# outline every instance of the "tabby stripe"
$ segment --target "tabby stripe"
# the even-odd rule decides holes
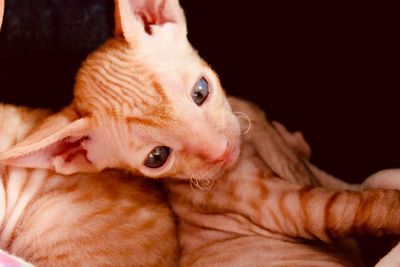
[[[289,194],[288,192],[285,192],[281,194],[279,199],[278,202],[280,211],[283,218],[282,222],[285,226],[284,225],[284,229],[291,231],[289,232],[298,233],[299,231],[298,227],[297,229],[296,220],[293,218],[292,218],[290,213],[286,206],[287,205],[286,201],[285,201]]]
[[[335,222],[332,222],[331,214],[330,210],[332,209],[333,202],[334,203],[338,197],[340,193],[338,192],[337,192],[330,196],[326,202],[326,204],[324,210],[324,218],[325,232],[326,236],[330,239],[331,239],[335,236],[331,233],[330,225],[335,224]]]
[[[308,230],[312,227],[312,220],[309,215],[309,203],[313,194],[311,192],[314,188],[311,186],[305,186],[299,190],[300,206],[302,210],[302,216],[304,227],[302,227],[302,229],[305,233],[307,236],[308,234],[311,239],[318,239],[318,238],[315,234]]]

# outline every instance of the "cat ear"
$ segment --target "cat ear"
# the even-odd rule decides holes
[[[88,118],[80,118],[73,110],[67,109],[50,117],[29,136],[8,150],[5,151],[0,154],[0,163],[20,167],[35,168],[52,169],[58,173],[67,175],[78,172],[91,172],[96,171],[96,168],[88,158],[87,155],[91,140],[90,122]]]
[[[182,33],[186,34],[186,22],[183,10],[180,6],[179,0],[115,0],[115,35],[123,37],[128,41],[134,41],[134,39],[143,34],[152,35],[155,27],[161,27],[169,23],[177,28]]]

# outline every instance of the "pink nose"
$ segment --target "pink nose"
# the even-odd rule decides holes
[[[229,142],[227,142],[225,150],[222,154],[223,155],[221,155],[211,162],[214,163],[219,163],[225,161],[230,157],[231,153],[231,148]]]

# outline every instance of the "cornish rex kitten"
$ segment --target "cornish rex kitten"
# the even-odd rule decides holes
[[[180,221],[180,240],[183,251],[181,262],[182,266],[316,266],[356,266],[361,264],[354,245],[341,239],[359,234],[380,235],[384,233],[400,234],[400,192],[392,190],[367,190],[362,192],[338,190],[343,185],[319,171],[296,154],[269,125],[267,121],[251,115],[255,128],[247,138],[241,138],[239,121],[232,110],[215,73],[197,54],[187,41],[185,18],[177,0],[116,0],[115,36],[88,57],[77,75],[74,100],[69,107],[51,117],[27,138],[0,156],[1,161],[9,165],[50,169],[63,174],[72,174],[80,171],[96,172],[108,167],[121,168],[153,178],[171,178],[165,182],[170,194],[170,201]],[[334,188],[319,186],[330,183]],[[265,157],[272,152],[273,157]]]

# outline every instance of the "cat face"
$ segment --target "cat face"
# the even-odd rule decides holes
[[[22,166],[51,168],[61,173],[68,174],[80,171],[96,171],[110,167],[122,168],[151,177],[165,177],[203,179],[212,178],[235,162],[239,154],[240,132],[238,120],[232,112],[217,76],[212,70],[198,55],[189,43],[186,36],[186,24],[183,12],[177,0],[151,1],[116,1],[116,25],[115,36],[90,55],[83,64],[76,78],[75,97],[71,106],[51,118],[26,140],[13,149],[1,155],[0,160],[9,164]]]

